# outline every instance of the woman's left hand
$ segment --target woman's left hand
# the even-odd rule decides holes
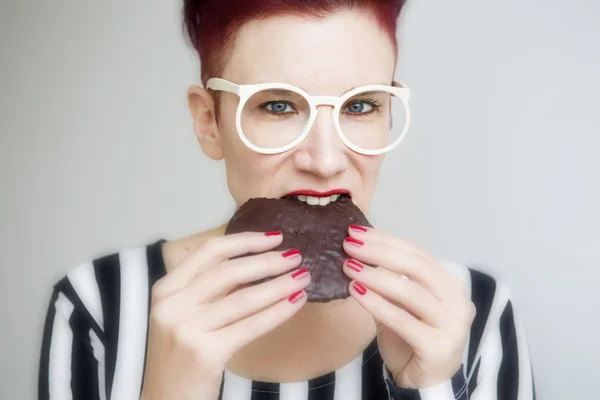
[[[461,366],[464,349],[475,314],[475,306],[467,297],[464,282],[451,274],[432,257],[428,255],[414,243],[368,228],[351,225],[348,230],[349,235],[342,245],[351,258],[345,262],[343,268],[346,274],[352,281],[349,288],[351,294],[374,318],[378,326],[377,333],[378,346],[383,360],[391,372],[397,386],[408,388],[422,388],[435,386],[453,377]]]

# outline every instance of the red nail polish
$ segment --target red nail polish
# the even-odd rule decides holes
[[[308,272],[309,271],[305,268],[302,268],[292,274],[292,278],[297,279],[301,279],[305,277]]]
[[[353,288],[361,295],[363,295],[366,293],[367,289],[363,285],[358,282],[356,282],[353,284]]]
[[[352,230],[358,232],[367,232],[367,228],[358,225],[352,224],[350,226],[351,231]]]
[[[360,247],[364,245],[365,244],[361,241],[352,237],[346,237],[345,241],[348,243],[358,247]]]
[[[347,266],[351,269],[357,272],[361,272],[361,271],[364,267],[362,264],[353,259],[348,259],[347,262]]]
[[[282,256],[285,258],[290,258],[296,256],[300,254],[299,250],[295,249],[291,249],[283,253]]]
[[[274,231],[270,232],[266,232],[265,235],[265,236],[269,237],[274,236],[280,236],[281,234],[281,232],[279,231]]]
[[[304,297],[304,291],[302,290],[291,295],[288,299],[291,304],[295,303]]]

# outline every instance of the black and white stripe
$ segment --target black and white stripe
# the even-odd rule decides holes
[[[130,249],[103,257],[73,269],[54,287],[45,321],[39,371],[39,400],[122,400],[139,399],[143,383],[152,285],[165,274],[161,240],[148,246]],[[376,339],[354,360],[338,370],[315,379],[292,383],[271,383],[251,381],[227,371],[223,375],[219,400],[363,400],[367,399],[418,400],[529,400],[535,398],[532,368],[524,331],[508,289],[488,275],[455,263],[442,262],[446,268],[465,282],[468,294],[478,310],[464,354],[463,369],[450,380],[433,388],[410,390],[395,387],[378,351]]]

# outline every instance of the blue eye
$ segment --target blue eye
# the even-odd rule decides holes
[[[352,102],[347,105],[343,111],[353,114],[366,114],[371,112],[378,107],[378,103],[366,100],[358,100]]]
[[[272,101],[264,104],[263,107],[265,107],[267,111],[276,114],[280,114],[293,112],[295,111],[288,102],[280,101]]]

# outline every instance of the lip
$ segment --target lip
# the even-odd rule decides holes
[[[308,190],[304,189],[302,190],[298,190],[288,193],[281,197],[281,198],[298,196],[301,195],[317,197],[325,197],[337,194],[343,194],[349,196],[351,199],[351,194],[349,190],[343,189],[336,189],[324,192],[321,192],[313,190]]]

